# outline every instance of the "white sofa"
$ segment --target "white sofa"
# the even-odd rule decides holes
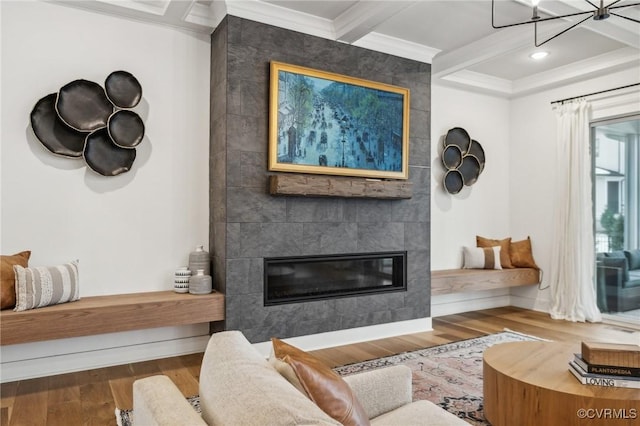
[[[340,424],[326,414],[307,397],[281,376],[271,364],[259,354],[239,331],[227,331],[213,334],[206,348],[200,374],[200,402],[203,416],[198,415],[170,379],[165,376],[153,376],[135,381],[133,386],[134,426],[219,425],[229,426],[300,425],[336,425]],[[395,366],[344,377],[365,410],[373,425],[407,426],[414,425],[468,425],[467,423],[428,401],[412,401],[411,370],[405,366]]]

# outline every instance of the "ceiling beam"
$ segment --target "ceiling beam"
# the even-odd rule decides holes
[[[432,65],[432,74],[434,78],[442,78],[448,75],[468,68],[491,59],[497,57],[533,44],[533,35],[525,31],[522,31],[517,28],[512,27],[496,31],[488,36],[456,49],[444,53],[440,53],[435,56]]]
[[[333,23],[335,36],[336,39],[347,43],[353,43],[374,30],[379,25],[399,12],[416,3],[416,1],[364,1],[360,0],[344,12],[334,19]]]
[[[176,22],[180,22],[184,21],[186,17],[191,11],[191,10],[196,3],[196,0],[168,0],[163,16],[170,21]]]

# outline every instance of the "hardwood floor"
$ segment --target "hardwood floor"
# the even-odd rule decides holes
[[[184,356],[104,368],[61,375],[1,384],[0,425],[115,425],[114,408],[132,409],[132,383],[137,379],[151,375],[162,374],[168,375],[187,397],[198,393],[198,380],[202,353]],[[470,338],[501,331],[506,328],[519,332],[557,341],[579,342],[583,340],[613,340],[640,343],[640,329],[636,329],[605,324],[574,323],[549,319],[548,314],[511,307],[504,307],[433,318],[433,331],[314,351],[314,354],[333,367]]]

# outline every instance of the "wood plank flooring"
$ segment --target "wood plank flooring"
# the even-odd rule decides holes
[[[50,426],[67,425],[115,425],[114,411],[116,407],[123,409],[132,408],[132,384],[136,379],[157,374],[167,374],[187,397],[198,393],[198,382],[202,353],[185,356],[156,360],[2,384],[0,388],[0,425],[45,425]],[[470,338],[501,331],[505,328],[557,341],[578,342],[585,340],[598,340],[640,342],[640,329],[602,324],[576,323],[551,320],[548,314],[511,307],[504,307],[433,318],[433,331],[313,351],[314,354],[333,367]]]

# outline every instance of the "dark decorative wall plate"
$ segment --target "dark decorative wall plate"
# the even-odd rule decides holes
[[[107,127],[109,135],[116,145],[123,148],[132,148],[138,145],[143,140],[145,129],[144,124],[139,115],[134,112],[127,110],[121,110],[116,112],[109,118]]]
[[[447,171],[444,177],[444,186],[447,191],[452,194],[456,194],[461,191],[464,185],[463,175],[457,170],[453,169]]]
[[[139,82],[131,73],[124,71],[114,71],[105,79],[105,90],[107,96],[113,104],[120,108],[133,108],[139,103],[142,97],[142,88]]]
[[[55,109],[55,105],[57,94],[52,93],[39,100],[33,109],[30,116],[31,125],[34,132],[39,141],[50,151],[55,154],[73,158],[78,158],[82,156],[86,134],[77,131],[66,125],[58,116]]]
[[[84,151],[84,158],[88,166],[96,172],[104,176],[114,176],[130,170],[136,157],[136,150],[118,147],[114,144],[105,128],[94,131],[87,136]]]
[[[442,156],[443,163],[447,170],[455,169],[459,167],[462,162],[463,156],[461,151],[459,147],[455,145],[447,145],[443,151]]]
[[[56,103],[56,109],[60,118],[71,127],[79,131],[89,132],[106,126],[109,116],[113,113],[114,107],[107,97],[102,87],[96,83],[86,80],[76,80],[62,87],[58,93],[58,97]]]
[[[476,182],[480,174],[480,165],[477,159],[474,156],[468,155],[463,158],[462,163],[458,169],[458,170],[462,175],[465,186],[470,186]]]
[[[467,131],[460,127],[456,127],[449,130],[443,141],[442,161],[447,171],[443,179],[443,184],[446,191],[452,194],[456,194],[462,190],[463,186],[471,186],[476,182],[484,169],[485,161],[485,152],[479,142],[471,139]]]
[[[90,169],[104,176],[114,176],[130,170],[136,157],[135,147],[142,142],[145,132],[144,122],[136,112],[126,109],[135,107],[142,99],[142,88],[137,79],[131,74],[125,71],[113,71],[105,81],[105,89],[95,82],[81,79],[73,81],[63,86],[58,92],[45,96],[36,103],[30,115],[31,126],[38,140],[52,153],[72,158],[83,158]]]
[[[480,144],[475,140],[472,140],[471,143],[469,151],[469,155],[473,156],[477,159],[480,166],[480,172],[484,169],[485,159],[485,155],[484,150]]]
[[[450,145],[458,146],[463,156],[467,154],[471,143],[471,139],[469,135],[465,129],[458,127],[449,130],[445,138],[444,142],[445,148]]]

